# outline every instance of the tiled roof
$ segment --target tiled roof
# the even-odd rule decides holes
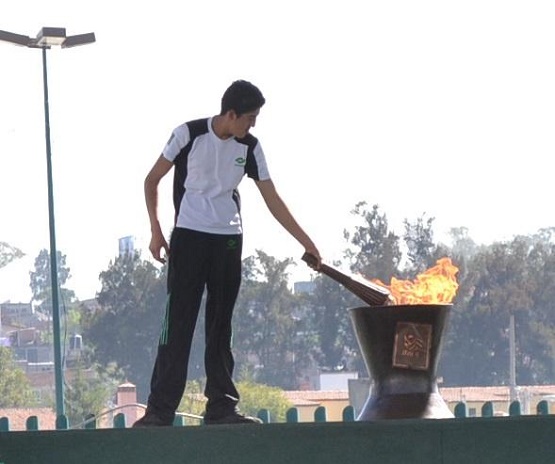
[[[123,383],[119,385],[118,384],[118,388],[135,388],[136,386],[136,385],[127,381]]]
[[[316,407],[320,406],[321,402],[322,401],[313,400],[309,400],[302,398],[295,397],[293,396],[285,395],[287,399],[288,400],[289,400],[291,404],[296,407],[305,406],[312,406]]]
[[[487,386],[485,387],[450,387],[440,388],[440,393],[444,400],[448,402],[461,401],[474,402],[497,401],[509,401],[510,397],[511,391],[509,386]],[[537,385],[533,386],[517,386],[517,396],[536,396],[538,397],[551,395],[555,395],[555,385]]]
[[[510,386],[486,386],[482,387],[470,386],[466,387],[446,387],[440,388],[440,394],[446,402],[456,402],[460,401],[475,402],[498,401],[510,401]],[[311,391],[307,390],[300,390],[298,391],[283,391],[286,398],[297,406],[318,404],[324,401],[349,401],[349,394],[348,390]],[[533,386],[517,386],[517,394],[520,399],[530,396],[538,398],[539,397],[552,395],[555,399],[555,385],[537,385]]]
[[[340,400],[339,401],[349,400],[348,390],[324,390],[320,391],[299,390],[295,391],[285,391],[284,393],[287,399],[299,405],[298,401],[306,401],[313,402]]]
[[[34,416],[38,418],[39,430],[56,430],[56,412],[50,408],[0,408],[0,417],[7,417],[9,420],[9,427],[10,431],[22,431],[26,430],[26,422],[29,417]]]

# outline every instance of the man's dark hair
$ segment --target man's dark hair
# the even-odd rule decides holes
[[[230,110],[235,112],[238,117],[245,113],[257,110],[263,106],[265,102],[265,99],[261,92],[256,86],[249,82],[244,80],[237,80],[232,83],[225,92],[221,101],[221,116]]]

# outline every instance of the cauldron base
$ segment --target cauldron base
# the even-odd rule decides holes
[[[454,416],[439,393],[411,393],[405,394],[384,395],[377,397],[370,396],[356,420],[359,421],[367,421],[387,419],[407,419],[411,418],[430,419],[453,418]]]
[[[422,304],[420,305],[397,305],[381,307],[361,307],[351,309],[351,316],[358,342],[370,376],[373,380],[373,387],[365,404],[356,420],[363,421],[385,419],[452,418],[453,415],[440,395],[437,383],[436,374],[443,333],[451,304]]]

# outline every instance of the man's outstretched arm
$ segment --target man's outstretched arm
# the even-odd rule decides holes
[[[287,206],[278,193],[271,179],[262,181],[255,181],[258,188],[269,210],[279,223],[306,249],[304,250],[317,258],[317,265],[313,268],[318,269],[321,264],[321,259],[319,251],[313,241],[298,223],[289,210]]]

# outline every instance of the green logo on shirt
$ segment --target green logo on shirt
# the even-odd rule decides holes
[[[238,241],[235,239],[229,239],[227,242],[227,249],[230,250],[234,250],[238,248]]]
[[[238,166],[243,167],[245,164],[246,163],[246,159],[242,157],[239,157],[235,159],[235,166]]]

